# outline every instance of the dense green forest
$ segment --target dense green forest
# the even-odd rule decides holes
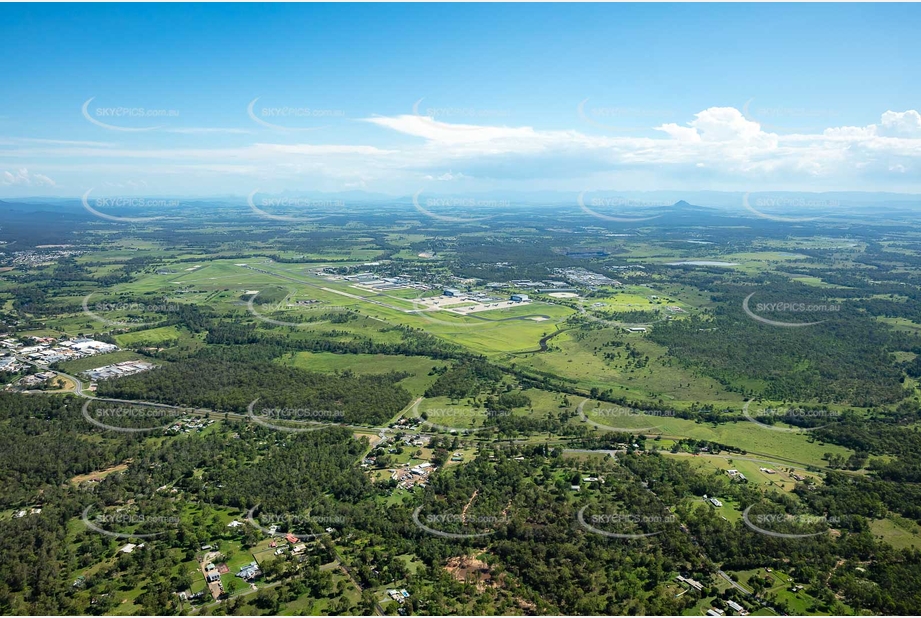
[[[742,312],[742,302],[748,292],[734,288],[717,294],[719,307],[711,316],[672,321],[658,325],[649,333],[652,339],[668,348],[669,354],[679,362],[699,368],[729,388],[750,396],[761,396],[769,399],[829,403],[843,403],[863,407],[899,402],[905,396],[900,369],[889,356],[893,351],[904,348],[899,338],[870,318],[844,305],[840,312],[799,314],[765,312],[763,317],[775,320],[806,323],[814,321],[821,323],[805,328],[777,328],[752,320]],[[786,298],[796,298],[798,303],[821,305],[830,303],[829,299],[813,294],[807,296],[801,288],[790,287],[758,292],[764,303],[781,302]],[[742,386],[756,382],[758,387]]]
[[[333,375],[306,372],[295,368],[254,362],[233,362],[202,357],[115,381],[101,382],[98,393],[105,397],[142,400],[223,411],[246,412],[248,405],[259,398],[259,410],[280,408],[306,411],[303,417],[310,418],[309,411],[315,411],[318,418],[322,418],[321,412],[342,412],[335,419],[351,423],[378,424],[391,417],[410,402],[411,395],[396,383],[405,376],[398,374],[372,375],[341,374]],[[298,420],[296,413],[290,420]]]

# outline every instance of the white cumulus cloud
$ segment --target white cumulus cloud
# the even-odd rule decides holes
[[[445,181],[449,181],[460,180],[466,178],[464,174],[459,172],[455,173],[449,171],[439,175],[426,175],[425,180]]]
[[[4,171],[0,181],[5,185],[14,185],[39,187],[46,186],[56,186],[56,182],[50,178],[42,174],[32,174],[25,168],[20,168],[14,171],[16,172]]]
[[[882,115],[881,122],[882,126],[898,134],[909,136],[921,136],[921,114],[915,110],[908,110],[904,112],[887,111]]]

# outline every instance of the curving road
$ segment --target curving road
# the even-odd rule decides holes
[[[558,335],[572,329],[564,328],[543,337],[539,340],[539,347],[538,349],[519,352],[513,352],[509,355],[521,355],[526,354],[539,353],[548,351],[549,347],[547,344],[548,341]],[[507,318],[511,320],[515,318]]]
[[[584,412],[584,407],[587,402],[591,400],[587,398],[580,402],[577,408],[577,412],[581,420],[594,427],[610,431],[616,431],[628,433],[640,433],[659,428],[656,426],[637,428],[619,428],[601,424],[588,418]]]

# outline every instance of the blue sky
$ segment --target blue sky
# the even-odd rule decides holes
[[[421,189],[453,194],[505,190],[849,190],[921,192],[921,37],[917,36],[921,7],[914,5],[591,4],[587,5],[18,5],[0,4],[0,40],[4,40],[5,75],[0,92],[0,196],[109,194],[180,195],[245,195],[254,192],[363,190],[405,196]]]

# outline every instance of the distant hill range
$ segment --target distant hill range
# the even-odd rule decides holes
[[[501,217],[525,210],[547,217],[565,216],[569,219],[596,212],[600,221],[605,219],[651,217],[649,225],[677,225],[697,223],[703,218],[710,224],[726,224],[712,219],[753,219],[775,217],[843,216],[859,218],[872,217],[876,220],[921,214],[921,195],[877,192],[759,192],[675,191],[632,191],[540,192],[482,192],[466,194],[424,193],[414,203],[413,195],[395,196],[359,191],[336,193],[306,192],[289,192],[276,194],[258,194],[257,203],[266,198],[288,199],[294,206],[265,209],[272,212],[298,214],[297,200],[316,200],[319,206],[309,204],[299,210],[323,210],[340,214],[371,209],[381,213],[412,212],[414,217],[424,217],[431,213],[452,216],[467,213],[488,213]],[[68,198],[56,197],[6,198],[0,201],[0,228],[42,221],[70,222],[93,219],[103,221],[85,209],[80,196]],[[126,217],[165,216],[170,219],[190,212],[198,216],[218,215],[222,218],[255,215],[249,205],[247,196],[184,197],[151,195],[144,198],[177,200],[178,204],[165,213],[162,209],[98,206],[99,211]],[[435,205],[422,212],[417,212],[416,203],[427,204],[432,197],[446,206]],[[580,194],[592,213],[582,212],[579,203]]]

